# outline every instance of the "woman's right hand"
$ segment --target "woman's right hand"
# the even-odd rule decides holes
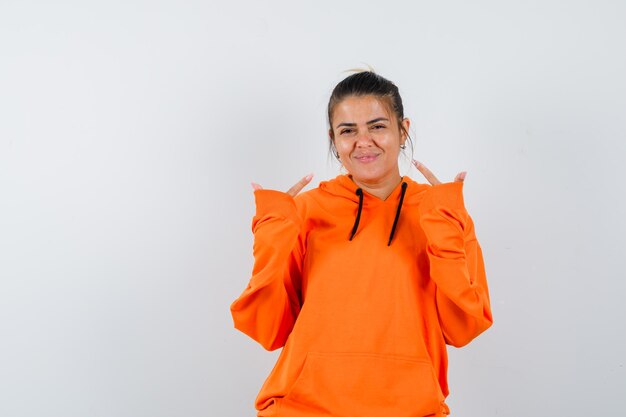
[[[293,186],[285,193],[289,194],[291,197],[295,197],[311,180],[313,175],[312,173],[304,177]],[[259,190],[263,190],[262,186],[256,183],[252,182],[251,184],[254,191]]]

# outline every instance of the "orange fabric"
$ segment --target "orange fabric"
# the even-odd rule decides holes
[[[482,253],[475,234],[473,222],[464,206],[461,181],[430,186],[402,177],[408,185],[392,244],[387,244],[401,192],[400,183],[385,201],[365,192],[360,223],[356,235],[349,241],[358,205],[357,187],[348,175],[341,175],[293,198],[286,193],[270,190],[254,191],[257,210],[252,222],[255,261],[252,276],[245,290],[231,305],[234,326],[257,341],[269,351],[283,347],[275,366],[263,385],[255,401],[258,416],[291,417],[331,416],[336,417],[408,417],[441,416],[450,412],[444,401],[448,394],[446,344],[462,347],[492,325],[492,318]]]

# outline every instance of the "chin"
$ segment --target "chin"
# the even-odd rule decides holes
[[[351,172],[352,177],[356,180],[362,182],[378,182],[378,181],[383,179],[384,176],[380,173],[366,172],[360,171],[355,171]]]

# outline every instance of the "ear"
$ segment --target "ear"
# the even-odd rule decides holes
[[[329,138],[332,141],[334,141],[334,137],[332,128],[330,128],[328,132]]]
[[[404,118],[401,123],[402,127],[403,125],[404,130],[402,133],[401,144],[404,145],[404,144],[408,138],[407,134],[405,133],[404,132],[404,131],[408,132],[411,122],[409,118]]]

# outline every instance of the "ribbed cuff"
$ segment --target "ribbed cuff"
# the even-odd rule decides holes
[[[419,214],[424,214],[437,207],[445,207],[451,209],[460,209],[465,210],[463,194],[463,181],[453,182],[443,183],[432,186],[426,193],[419,207]]]
[[[257,190],[254,192],[256,208],[256,213],[255,217],[258,218],[265,216],[271,213],[273,216],[293,219],[297,219],[297,213],[294,199],[288,194],[280,191],[272,190]]]

